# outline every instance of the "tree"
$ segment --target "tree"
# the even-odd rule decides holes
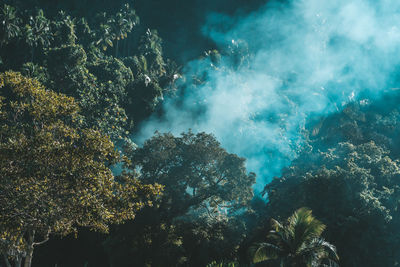
[[[244,222],[236,219],[233,214],[244,211],[248,203],[253,198],[252,186],[255,181],[255,174],[246,172],[244,159],[227,152],[212,135],[204,133],[196,134],[189,132],[176,137],[171,134],[157,134],[145,142],[143,146],[131,151],[126,151],[128,158],[127,167],[133,172],[137,171],[141,182],[148,184],[158,183],[164,185],[163,195],[155,202],[153,207],[146,208],[139,212],[135,221],[116,227],[105,244],[110,256],[112,266],[126,266],[135,265],[142,266],[149,264],[156,266],[204,266],[214,260],[222,261],[232,259],[244,236]]]
[[[0,50],[1,58],[0,65],[1,71],[12,70],[21,71],[41,81],[48,89],[66,94],[74,97],[82,109],[83,120],[88,127],[97,127],[106,134],[110,135],[113,141],[119,141],[129,135],[134,126],[153,112],[166,91],[169,91],[178,76],[177,69],[171,61],[165,60],[162,53],[161,40],[155,31],[142,35],[139,31],[136,37],[129,33],[138,25],[139,19],[130,5],[125,5],[114,14],[103,13],[88,17],[73,17],[62,11],[45,13],[40,9],[32,15],[32,10],[22,10],[22,20],[9,19],[0,27],[9,25],[13,21],[25,21],[23,35],[18,35],[8,41],[7,49]],[[102,49],[114,45],[116,41],[122,45],[114,50],[106,51]],[[7,7],[8,17],[15,18],[15,8]],[[30,49],[31,56],[26,55]],[[131,57],[125,56],[133,53]]]
[[[2,45],[6,44],[13,38],[17,37],[20,33],[20,26],[21,20],[16,14],[16,10],[14,7],[4,4],[4,5],[0,12],[0,45]]]
[[[134,27],[139,23],[139,19],[134,10],[129,7],[129,4],[125,4],[122,9],[117,12],[115,16],[108,17],[106,12],[99,14],[98,17],[100,20],[100,27],[97,33],[97,39],[95,43],[96,46],[101,47],[105,51],[107,50],[108,46],[113,47],[113,41],[116,40],[115,57],[118,57],[118,53],[119,47],[118,48],[119,41],[127,37],[127,34],[131,32]]]
[[[131,57],[127,57],[123,59],[124,64],[132,70],[135,80],[127,86],[127,101],[125,107],[126,112],[136,122],[142,120],[152,113],[158,104],[163,98],[165,93],[171,92],[175,90],[174,83],[179,76],[179,68],[172,62],[163,58],[161,40],[156,31],[152,31],[148,29],[140,39],[139,45],[137,49],[137,54]]]
[[[126,35],[131,32],[134,27],[135,26],[139,23],[139,19],[136,15],[134,10],[129,7],[129,4],[125,4],[123,8],[112,18],[111,22],[114,39],[116,39],[115,55],[116,59],[118,57],[119,47],[119,41],[124,39],[128,36]]]
[[[50,22],[44,15],[43,11],[39,10],[37,15],[35,17],[31,16],[29,20],[29,24],[25,25],[25,34],[26,42],[31,49],[31,61],[33,62],[36,47],[44,48],[49,46],[52,39],[53,39],[51,30],[50,26]]]
[[[90,64],[87,61],[87,55],[81,45],[67,45],[56,48],[49,49],[47,62],[49,77],[49,85],[53,90],[61,92],[74,97],[79,103],[84,115],[83,122],[89,127],[94,127],[99,130],[108,135],[114,140],[121,139],[132,128],[133,122],[129,120],[122,106],[126,100],[126,86],[133,81],[133,76],[131,70],[124,65],[120,60],[114,58],[98,59]]]
[[[68,15],[63,11],[60,11],[56,20],[52,21],[52,29],[54,33],[54,42],[56,46],[69,45],[74,45],[78,37],[77,38],[76,31],[76,19]]]
[[[253,255],[253,260],[255,263],[265,261],[266,264],[271,263],[275,266],[287,267],[307,267],[330,266],[339,266],[335,263],[338,259],[335,247],[320,237],[325,228],[325,225],[313,217],[311,210],[304,208],[300,208],[291,215],[287,220],[286,224],[282,224],[276,220],[272,219],[272,229],[267,236],[267,242],[258,243],[249,249]]]
[[[214,261],[214,262],[211,263],[206,266],[207,267],[231,267],[240,266],[235,262],[224,262],[218,263]]]
[[[94,129],[81,127],[79,109],[78,105],[73,98],[44,89],[38,82],[13,72],[0,73],[0,230],[0,251],[9,267],[12,259],[18,267],[24,257],[24,267],[30,267],[32,259],[34,247],[47,241],[50,234],[65,235],[75,232],[79,226],[88,227],[96,231],[107,232],[110,223],[120,223],[125,220],[134,218],[136,212],[146,205],[150,197],[160,192],[160,186],[142,185],[135,178],[123,176],[115,178],[109,167],[121,158],[108,137]]]
[[[396,231],[399,220],[399,215],[397,207],[400,199],[400,188],[398,184],[400,176],[399,161],[391,158],[388,151],[372,142],[356,146],[349,143],[341,143],[336,146],[319,151],[315,149],[303,154],[293,162],[291,166],[283,172],[282,177],[276,178],[266,187],[269,199],[268,210],[272,216],[287,216],[292,209],[304,206],[310,207],[313,211],[328,227],[326,235],[336,245],[341,256],[341,264],[348,266],[393,266],[398,260],[398,255],[395,248],[400,244]]]
[[[204,133],[195,134],[189,131],[188,133],[182,133],[181,137],[175,137],[171,134],[157,134],[152,138],[146,141],[143,147],[137,149],[130,154],[131,164],[127,166],[132,170],[140,169],[140,180],[146,184],[152,184],[156,182],[165,185],[161,204],[165,209],[165,216],[174,216],[184,214],[191,208],[204,208],[210,212],[225,209],[235,210],[245,207],[253,195],[251,187],[255,180],[255,173],[246,174],[245,159],[226,152],[212,135]]]
[[[315,215],[327,225],[326,237],[335,244],[341,257],[341,266],[395,266],[400,260],[400,254],[397,248],[400,245],[398,227],[400,220],[398,205],[400,198],[399,146],[400,114],[399,102],[400,96],[396,90],[386,92],[379,100],[364,99],[345,106],[341,112],[318,118],[308,123],[305,149],[291,165],[282,172],[282,176],[273,180],[266,188],[269,200],[267,213],[271,216],[288,217],[292,210],[304,206],[310,207]]]

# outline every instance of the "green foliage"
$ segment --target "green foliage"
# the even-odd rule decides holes
[[[26,77],[30,78],[35,79],[43,84],[49,80],[49,74],[47,68],[40,66],[37,64],[30,62],[23,64],[20,70],[21,74]]]
[[[267,242],[255,244],[249,249],[255,263],[264,262],[268,266],[310,266],[337,266],[336,262],[338,258],[335,247],[321,238],[321,234],[325,229],[325,225],[313,217],[311,210],[304,208],[300,208],[291,215],[287,220],[286,224],[282,224],[276,220],[272,219],[272,229],[267,236]]]
[[[229,154],[222,148],[212,135],[203,133],[195,134],[189,132],[177,137],[170,134],[157,134],[152,138],[146,141],[144,146],[126,153],[129,159],[126,163],[132,172],[138,171],[140,181],[146,184],[158,183],[164,185],[163,195],[155,202],[153,208],[147,208],[140,212],[134,221],[118,228],[112,234],[105,244],[113,266],[129,266],[134,258],[134,265],[143,266],[148,264],[156,266],[204,266],[214,260],[220,261],[234,258],[240,243],[244,237],[245,223],[232,215],[244,209],[253,196],[251,187],[255,180],[255,174],[247,174],[244,165],[244,160],[233,154]]]
[[[2,45],[6,44],[14,38],[18,37],[21,33],[20,25],[21,21],[21,19],[17,16],[15,8],[11,6],[4,4],[0,12],[0,45]]]
[[[124,142],[133,144],[128,138],[136,125],[155,111],[165,95],[175,91],[175,81],[180,78],[178,66],[164,56],[164,44],[157,31],[139,24],[139,18],[131,7],[118,1],[107,2],[101,1],[5,1],[11,5],[3,5],[0,14],[0,71],[12,70],[21,72],[25,77],[12,73],[4,74],[5,80],[21,80],[41,92],[33,97],[27,94],[26,99],[41,99],[31,102],[15,98],[11,89],[4,93],[4,101],[17,103],[14,110],[5,111],[10,118],[12,112],[21,113],[25,122],[4,131],[2,138],[16,135],[12,142],[5,139],[2,148],[10,154],[20,173],[14,184],[4,179],[11,193],[21,193],[1,211],[11,215],[4,216],[9,223],[17,200],[27,204],[21,216],[2,233],[3,251],[17,262],[26,256],[31,243],[38,243],[40,238],[47,239],[48,234],[63,235],[73,232],[80,226],[88,226],[104,232],[109,224],[132,218],[135,213],[154,192],[159,192],[159,187],[152,187],[153,180],[164,183],[169,195],[154,201],[155,206],[144,209],[138,216],[138,220],[118,228],[113,237],[130,236],[134,245],[119,244],[116,237],[106,241],[114,263],[119,254],[123,260],[129,255],[145,253],[143,262],[166,266],[191,264],[203,266],[214,260],[218,262],[234,259],[246,232],[246,224],[234,215],[243,211],[251,198],[255,174],[246,174],[244,160],[223,150],[213,136],[204,134],[194,135],[190,133],[177,138],[168,135],[155,137],[148,145],[127,156],[133,161],[130,170],[117,177],[113,177],[110,167],[119,156],[109,139],[119,146]],[[153,170],[142,168],[142,172],[135,172],[145,165],[145,158],[140,159],[140,153],[149,153],[156,165],[166,170],[162,176],[156,178]],[[160,144],[158,154],[167,147],[169,156],[163,161],[158,161],[149,149],[155,149]],[[215,67],[219,64],[220,55],[215,50],[210,57]],[[106,157],[95,149],[111,150],[115,158]],[[3,172],[15,170],[7,167],[9,163],[3,154]],[[34,103],[37,119],[26,110]],[[114,248],[128,247],[128,251],[117,252]],[[99,184],[113,184],[101,191]],[[16,152],[26,155],[18,162]],[[146,185],[134,180],[138,175]],[[167,143],[173,143],[177,148],[168,148]],[[184,166],[180,166],[179,158],[184,158]],[[12,196],[7,195],[1,200],[5,202]],[[174,181],[175,174],[183,175]],[[148,254],[152,249],[157,257]],[[15,189],[17,182],[22,191]],[[187,2],[185,6],[191,7],[193,3]],[[29,163],[28,158],[36,159]]]
[[[399,245],[397,231],[400,216],[397,207],[400,200],[398,146],[397,134],[399,126],[398,95],[391,93],[375,103],[365,104],[365,101],[349,105],[341,112],[321,120],[309,126],[308,146],[292,164],[289,168],[284,171],[281,178],[274,179],[266,188],[269,200],[268,209],[272,216],[278,217],[290,215],[291,210],[304,206],[310,207],[314,212],[327,226],[326,236],[336,245],[341,256],[341,264],[345,266],[393,266],[398,262],[399,256],[395,249]]]
[[[214,261],[214,262],[211,263],[206,266],[207,267],[235,267],[239,266],[236,262],[232,262],[226,263],[227,262],[218,263]]]
[[[97,17],[100,19],[100,26],[96,34],[97,40],[94,44],[103,50],[106,51],[108,47],[113,47],[115,41],[117,45],[115,50],[116,52],[115,56],[118,57],[118,47],[119,41],[125,39],[127,36],[138,23],[139,19],[136,15],[134,10],[130,8],[128,4],[125,4],[123,8],[114,16],[108,17],[105,12]]]
[[[40,9],[35,17],[31,16],[29,20],[28,24],[25,25],[25,40],[28,45],[31,49],[31,61],[34,61],[35,48],[45,48],[49,46],[53,38],[50,26],[50,22],[44,15],[43,11]]]
[[[81,18],[77,12],[63,11],[47,8],[45,4],[39,8],[31,6],[32,3],[16,1],[2,7],[0,14],[0,71],[11,70],[22,72],[24,76],[37,80],[53,92],[62,93],[75,99],[74,104],[79,111],[69,122],[80,134],[77,138],[85,139],[86,130],[100,135],[92,138],[104,142],[110,138],[119,145],[125,142],[132,142],[126,138],[131,134],[133,126],[151,114],[165,93],[169,91],[177,76],[178,69],[174,63],[165,59],[162,53],[161,40],[155,31],[149,31],[150,35],[139,29],[139,19],[134,10],[128,5],[122,5],[106,13],[102,12],[94,13],[86,12]],[[150,187],[141,185],[131,176],[122,175],[114,185],[122,185],[145,192]],[[121,189],[120,205],[134,205],[139,202],[133,197],[134,191],[129,192]],[[52,159],[60,164],[66,163],[54,151]],[[113,161],[104,159],[107,163],[105,175],[112,175],[109,166]],[[83,160],[74,162],[82,168],[89,167]],[[61,234],[66,234],[76,226],[90,224],[82,221]],[[91,143],[79,142],[79,147],[88,146],[88,154]],[[37,239],[47,234],[35,230]],[[105,231],[105,225],[117,221],[111,219],[100,228]],[[136,65],[128,63],[140,58]],[[87,189],[88,184],[83,184],[81,190]],[[122,219],[134,218],[127,215]],[[57,166],[53,171],[60,171]],[[72,204],[66,201],[65,206]],[[135,35],[131,32],[136,28]],[[63,125],[57,125],[56,130]],[[21,253],[27,250],[21,248]],[[54,168],[49,164],[48,169]],[[11,240],[13,236],[7,236]]]
[[[120,177],[116,180],[110,169],[110,165],[118,161],[120,157],[109,138],[97,130],[84,127],[79,121],[79,107],[73,98],[44,89],[37,81],[26,78],[17,73],[9,72],[0,75],[0,118],[1,122],[0,135],[0,237],[1,253],[19,259],[23,257],[30,264],[34,247],[47,240],[50,234],[65,235],[76,231],[76,226],[84,226],[107,233],[109,224],[122,222],[128,219],[133,219],[137,211],[147,204],[147,199],[160,192],[160,186],[142,185],[135,178]]]
[[[166,186],[163,197],[166,202],[174,202],[173,206],[168,207],[168,215],[173,216],[183,214],[191,208],[203,208],[216,211],[223,209],[241,209],[251,200],[253,193],[251,187],[255,180],[255,173],[247,174],[244,164],[245,160],[236,155],[227,153],[212,135],[202,133],[194,134],[190,132],[183,133],[181,137],[175,137],[170,134],[158,134],[144,143],[143,148],[139,148],[132,153],[129,167],[133,170],[140,168],[140,180],[147,184],[159,183]]]
[[[54,34],[53,34],[55,38],[54,43],[55,46],[70,45],[75,44],[76,41],[78,37],[77,38],[76,31],[76,19],[68,15],[63,11],[60,11],[56,20],[52,21],[52,26]]]
[[[151,114],[164,93],[168,91],[176,78],[177,69],[172,62],[165,60],[162,53],[161,41],[156,32],[148,30],[143,36],[132,37],[131,32],[139,24],[139,19],[132,8],[125,5],[113,15],[104,12],[90,18],[91,25],[86,18],[75,18],[63,11],[59,12],[49,19],[40,8],[34,15],[26,16],[32,12],[27,10],[21,20],[17,16],[16,9],[10,6],[4,6],[3,11],[2,42],[0,42],[1,52],[5,52],[5,47],[14,47],[7,53],[1,53],[3,64],[0,68],[4,70],[11,69],[21,71],[30,76],[39,80],[48,88],[55,91],[64,93],[75,98],[82,108],[82,119],[87,127],[95,127],[111,137],[114,141],[121,140],[127,137],[133,126]],[[30,57],[19,53],[27,49],[31,52]],[[106,51],[106,47],[115,47],[115,51]],[[19,28],[24,28],[23,34],[17,33]],[[135,38],[142,41],[134,42]]]

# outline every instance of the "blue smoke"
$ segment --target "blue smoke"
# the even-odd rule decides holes
[[[302,134],[306,120],[312,116],[319,116],[338,111],[349,101],[360,100],[361,95],[372,99],[379,97],[383,91],[395,86],[397,79],[397,68],[400,62],[400,1],[390,0],[371,1],[365,0],[339,0],[335,1],[303,0],[286,3],[270,2],[258,11],[245,17],[229,17],[219,14],[209,14],[208,22],[203,29],[204,34],[210,36],[220,47],[235,46],[240,39],[248,44],[251,54],[248,66],[234,70],[229,67],[231,58],[223,57],[221,65],[218,69],[205,67],[210,61],[193,61],[185,69],[184,76],[189,77],[200,68],[206,73],[207,81],[194,89],[186,90],[179,106],[173,98],[164,101],[165,114],[161,119],[153,117],[143,124],[137,140],[140,142],[152,136],[155,130],[177,134],[189,129],[213,133],[228,151],[247,158],[247,169],[257,173],[258,178],[255,190],[260,191],[273,176],[279,176],[281,169],[289,164],[301,148]]]

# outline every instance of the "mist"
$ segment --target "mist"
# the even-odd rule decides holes
[[[274,176],[279,176],[281,169],[290,164],[302,147],[302,133],[307,120],[313,117],[324,116],[341,110],[345,104],[351,101],[360,101],[379,98],[385,90],[396,87],[400,45],[399,14],[400,2],[392,0],[372,1],[365,0],[335,1],[304,0],[282,3],[272,0],[259,10],[245,17],[230,17],[215,13],[209,14],[203,33],[214,40],[221,50],[247,43],[250,54],[247,63],[237,68],[231,68],[231,57],[223,56],[219,67],[210,67],[211,61],[198,60],[190,62],[183,70],[183,77],[190,77],[199,70],[205,72],[206,82],[199,86],[181,85],[186,88],[182,99],[166,98],[163,104],[165,113],[161,118],[154,116],[142,124],[139,133],[135,138],[139,144],[153,135],[155,131],[177,134],[191,129],[195,132],[203,131],[214,134],[224,147],[230,152],[246,158],[248,171],[254,171],[257,175],[256,193],[260,191]]]

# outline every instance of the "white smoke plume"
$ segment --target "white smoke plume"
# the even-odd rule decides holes
[[[289,164],[301,140],[301,131],[307,118],[331,113],[341,109],[345,103],[364,97],[376,98],[385,90],[396,85],[398,68],[400,60],[400,1],[390,0],[371,1],[365,0],[339,0],[335,1],[313,0],[280,2],[271,1],[258,11],[245,17],[229,17],[218,14],[210,14],[208,22],[203,31],[222,47],[234,40],[243,40],[247,43],[252,54],[248,66],[228,71],[217,71],[207,70],[207,82],[193,90],[187,90],[181,104],[177,105],[173,99],[168,99],[164,102],[166,114],[161,118],[151,118],[142,125],[140,133],[136,138],[139,143],[153,135],[154,131],[178,133],[189,130],[213,133],[227,150],[247,158],[247,170],[256,172],[258,176],[256,191],[260,190],[274,175],[279,175],[281,168]],[[194,61],[186,69],[185,76],[189,77],[194,68],[201,68],[205,64]],[[222,58],[222,65],[230,60]]]

